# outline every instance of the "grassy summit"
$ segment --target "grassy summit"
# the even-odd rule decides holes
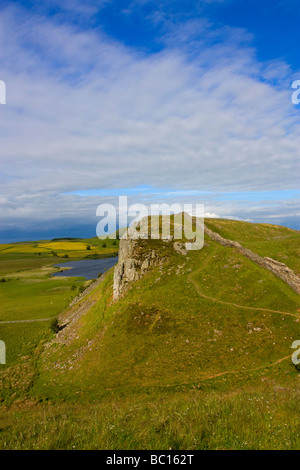
[[[115,303],[112,298],[113,270],[86,295],[60,316],[60,322],[67,326],[56,336],[45,332],[47,342],[36,345],[25,359],[21,357],[13,366],[4,368],[2,374],[2,399],[9,407],[0,411],[1,446],[23,448],[144,448],[148,449],[247,448],[300,448],[300,438],[298,430],[299,398],[299,374],[291,361],[293,341],[300,339],[300,297],[281,280],[232,249],[224,247],[206,236],[204,249],[183,255],[173,250],[173,243],[156,240],[140,240],[137,248],[142,252],[155,250],[164,260],[163,265],[154,267]],[[295,271],[299,269],[299,232],[280,227],[223,220],[206,220],[207,227],[225,237],[237,241],[262,256],[268,256],[283,262]],[[26,363],[27,373],[21,370]]]

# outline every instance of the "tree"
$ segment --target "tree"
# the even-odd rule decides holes
[[[57,318],[56,318],[52,320],[50,326],[51,331],[55,334],[57,334],[60,328],[59,326],[59,322],[58,322]]]

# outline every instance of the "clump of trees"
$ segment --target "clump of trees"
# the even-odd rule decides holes
[[[58,333],[60,328],[59,323],[57,318],[56,318],[52,320],[50,324],[50,330],[55,334],[57,334]]]
[[[82,284],[79,288],[79,292],[80,294],[85,290],[85,286],[83,285]]]

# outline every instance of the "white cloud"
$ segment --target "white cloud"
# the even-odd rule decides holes
[[[180,41],[170,28],[166,47],[159,53],[146,55],[122,45],[93,30],[87,31],[60,24],[40,16],[27,16],[17,8],[7,8],[0,18],[0,59],[3,65],[0,79],[5,80],[7,87],[7,106],[0,106],[0,113],[2,216],[4,225],[23,220],[73,218],[94,216],[94,200],[63,196],[64,192],[98,188],[136,187],[145,184],[182,190],[243,191],[297,188],[299,178],[300,121],[291,104],[289,90],[281,87],[290,70],[285,63],[260,64],[255,59],[253,50],[244,44],[247,38],[242,31],[212,30],[211,25],[204,23],[206,38],[189,41],[193,35],[186,25]],[[222,211],[214,201],[208,212],[239,216],[237,202],[228,214],[228,202]]]

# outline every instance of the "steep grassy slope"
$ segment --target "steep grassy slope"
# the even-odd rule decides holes
[[[50,397],[76,399],[80,396],[86,399],[98,398],[108,393],[150,387],[199,387],[202,382],[225,371],[238,371],[236,379],[247,374],[247,370],[266,367],[289,355],[292,342],[300,336],[299,317],[299,297],[281,281],[233,251],[210,241],[203,250],[189,254],[188,259],[175,253],[170,247],[164,249],[162,242],[159,250],[169,250],[169,260],[162,269],[156,268],[136,285],[118,304],[111,301],[112,273],[99,288],[99,301],[85,316],[80,318],[80,336],[68,344],[55,346],[44,357],[45,370],[39,377],[43,393]],[[88,343],[89,347],[72,362],[69,358]],[[296,378],[296,374],[291,366],[290,374]]]
[[[300,253],[299,232],[285,227],[267,224],[256,224],[232,220],[218,219],[206,219],[206,225],[212,230],[218,233],[222,236],[239,242],[243,245],[261,256],[267,256],[284,263],[292,269],[299,275],[300,273]]]
[[[91,257],[102,257],[111,256],[117,253],[118,240],[101,240],[95,238],[80,240],[72,239],[4,244],[0,244],[0,339],[7,344],[7,366],[0,367],[0,379],[4,368],[19,363],[21,358],[30,355],[41,342],[49,337],[51,321],[46,319],[53,318],[63,311],[72,298],[76,296],[83,287],[89,284],[81,279],[51,278],[51,274],[58,270],[52,266],[69,258],[77,259]],[[29,323],[34,320],[42,320],[40,322]],[[9,323],[21,321],[26,323]]]
[[[173,244],[160,241],[139,241],[142,250],[155,250],[166,262],[154,268],[117,302],[112,299],[113,272],[108,273],[96,288],[60,318],[65,327],[36,358],[33,376],[23,390],[23,405],[1,413],[6,424],[2,445],[31,448],[172,448],[300,448],[300,436],[297,415],[299,411],[299,374],[291,362],[292,342],[300,338],[300,298],[284,282],[230,248],[226,248],[206,237],[204,248],[184,256],[174,251]],[[254,250],[255,243],[261,243],[259,237],[249,236],[244,223],[227,221],[210,221],[210,227],[228,238],[237,240]],[[287,229],[269,227],[251,226],[251,230],[273,240],[280,240]],[[299,245],[299,234],[293,231],[287,252],[291,267],[298,265],[294,257]],[[26,411],[31,418],[31,425],[27,427]],[[270,255],[267,241],[263,255]]]

